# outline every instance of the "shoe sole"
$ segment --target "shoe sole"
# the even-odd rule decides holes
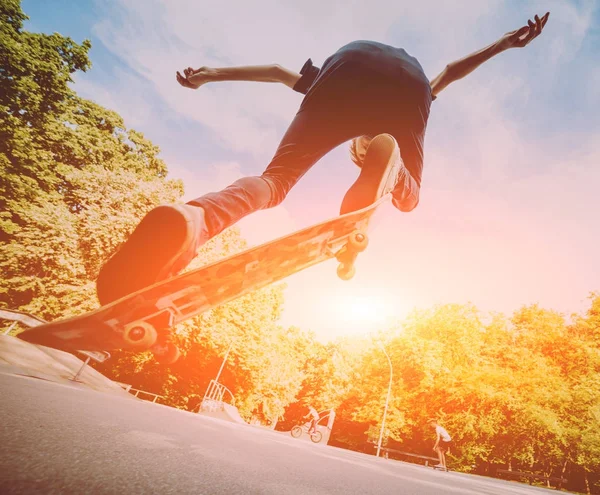
[[[398,175],[402,162],[396,141],[390,134],[382,134],[375,137],[371,142],[367,150],[361,172],[358,178],[345,195],[340,211],[341,215],[364,208],[372,204],[386,194],[392,191],[397,181]]]
[[[101,305],[105,305],[109,303],[168,277],[174,266],[191,246],[194,241],[194,233],[192,227],[194,220],[184,209],[177,206],[160,206],[150,211],[143,219],[128,239],[111,259],[102,268],[97,279],[97,292]],[[187,261],[189,263],[195,254],[194,252]]]

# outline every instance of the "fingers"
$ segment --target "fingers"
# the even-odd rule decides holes
[[[528,32],[524,39],[522,40],[521,41],[521,46],[524,46],[528,44],[536,35],[536,24],[530,20],[528,20]]]
[[[193,87],[186,78],[181,75],[179,71],[177,71],[176,74],[176,78],[179,84],[185,87],[189,88],[194,89]]]
[[[531,20],[528,20],[529,32],[528,37],[527,35],[528,41],[532,39],[535,35],[536,29],[536,23]],[[534,18],[534,19],[537,18],[537,14]]]
[[[525,46],[541,33],[543,28],[547,21],[549,17],[550,13],[548,12],[541,18],[536,14],[534,17],[534,21],[528,19],[528,25],[522,28],[517,32],[520,34],[519,39],[518,46],[523,47]]]
[[[542,21],[542,28],[544,27],[548,20],[550,15],[550,12],[548,12],[543,16]]]

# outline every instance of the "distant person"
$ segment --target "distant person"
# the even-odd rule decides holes
[[[435,428],[436,434],[436,440],[433,449],[437,454],[439,459],[439,464],[435,466],[440,468],[447,469],[445,455],[448,451],[452,440],[449,434],[446,429],[439,425],[436,420],[430,420],[430,425]]]
[[[241,178],[221,191],[205,194],[185,204],[159,206],[149,212],[122,246],[101,268],[97,281],[97,296],[103,305],[178,274],[191,262],[200,246],[250,213],[279,205],[293,187],[318,160],[342,143],[352,140],[351,157],[361,168],[360,176],[348,191],[342,203],[343,213],[367,206],[380,191],[391,189],[393,206],[407,213],[418,205],[424,160],[424,139],[432,101],[450,84],[464,77],[493,57],[509,49],[525,47],[540,34],[549,17],[548,12],[518,29],[505,34],[488,46],[448,64],[439,75],[429,80],[417,59],[403,49],[374,41],[360,40],[349,43],[327,58],[321,68],[315,67],[309,58],[299,73],[277,65],[213,68],[208,67],[188,68],[176,74],[178,84],[195,91],[207,83],[226,81],[280,82],[305,96],[271,161],[261,175]],[[394,157],[397,142],[402,162],[395,174],[397,161]],[[313,202],[313,196],[306,191],[305,202]]]
[[[316,430],[317,424],[320,418],[318,411],[310,405],[307,407],[309,408],[309,412],[305,415],[303,419],[307,419],[312,418],[310,426],[308,430],[308,434],[311,435],[311,434],[316,432]]]

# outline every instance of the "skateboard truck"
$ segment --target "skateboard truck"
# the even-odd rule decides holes
[[[364,231],[356,230],[347,236],[346,242],[340,250],[335,253],[335,257],[339,263],[337,270],[338,276],[343,280],[350,280],[355,274],[355,268],[354,264],[358,254],[366,249],[368,245],[368,237]]]

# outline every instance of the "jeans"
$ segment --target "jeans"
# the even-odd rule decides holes
[[[204,208],[208,232],[211,237],[216,235],[250,213],[262,209],[274,207],[282,202],[290,190],[319,159],[339,145],[361,135],[391,134],[397,140],[406,169],[401,170],[398,184],[393,193],[395,206],[407,211],[417,206],[422,164],[422,139],[431,101],[429,87],[407,75],[404,79],[394,78],[366,68],[355,60],[341,64],[310,88],[295,117],[286,132],[273,158],[261,176],[246,177],[238,180],[223,190],[204,195],[187,203]],[[399,205],[409,197],[412,205],[403,209]]]

